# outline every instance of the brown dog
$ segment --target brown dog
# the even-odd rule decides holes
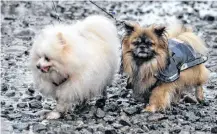
[[[209,72],[203,63],[204,61],[197,64],[190,68],[188,68],[182,71],[183,65],[182,60],[185,58],[180,58],[178,53],[173,53],[171,52],[170,47],[170,42],[174,42],[179,47],[187,47],[186,51],[193,51],[199,54],[205,54],[207,49],[204,45],[203,41],[197,36],[192,32],[192,30],[180,24],[175,25],[167,30],[165,27],[152,25],[148,27],[142,27],[138,24],[127,23],[126,28],[127,33],[122,42],[123,47],[122,51],[123,57],[123,64],[124,70],[129,76],[128,84],[131,84],[135,95],[142,95],[144,99],[149,98],[149,105],[144,109],[147,111],[153,112],[161,110],[164,110],[170,106],[171,101],[177,100],[182,92],[189,87],[195,87],[196,91],[195,93],[196,97],[199,102],[203,101],[203,89],[202,85],[206,82],[208,78]],[[176,70],[177,71],[174,76],[169,77],[170,79],[161,76],[173,74]],[[176,58],[178,57],[178,62],[170,58],[174,54],[175,54]],[[185,54],[181,54],[185,57],[189,58]],[[173,67],[180,67],[178,69]],[[175,65],[169,65],[173,63]]]

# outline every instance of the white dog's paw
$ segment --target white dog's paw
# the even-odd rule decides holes
[[[52,120],[53,119],[58,119],[62,116],[61,115],[59,112],[53,111],[51,112],[50,112],[46,115],[46,119]]]

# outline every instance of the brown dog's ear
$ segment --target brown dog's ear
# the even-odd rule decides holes
[[[61,45],[66,45],[66,41],[63,36],[61,32],[60,31],[57,35],[58,40],[59,40]]]
[[[164,33],[166,29],[166,27],[164,26],[158,26],[160,27],[155,27],[154,30],[155,34],[159,37],[161,37]]]
[[[124,25],[127,35],[130,35],[135,29],[134,25],[132,23],[126,22],[125,21]]]

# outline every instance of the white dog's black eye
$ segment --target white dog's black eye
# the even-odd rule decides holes
[[[45,60],[48,61],[50,61],[50,59],[46,56],[45,55]]]

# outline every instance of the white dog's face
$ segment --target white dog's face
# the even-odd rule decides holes
[[[60,34],[55,37],[57,38],[51,38],[51,40],[43,40],[35,43],[38,45],[35,45],[32,51],[32,67],[36,69],[38,73],[43,76],[43,75],[47,77],[47,76],[52,77],[58,77],[63,76],[64,78],[67,74],[67,60],[66,51],[69,51],[63,43],[64,43],[62,39],[61,41],[62,35]]]
[[[47,73],[51,70],[49,69],[52,69],[52,66],[54,68],[52,63],[48,57],[46,56],[42,57],[41,57],[36,64],[37,69],[38,69],[43,73]]]

